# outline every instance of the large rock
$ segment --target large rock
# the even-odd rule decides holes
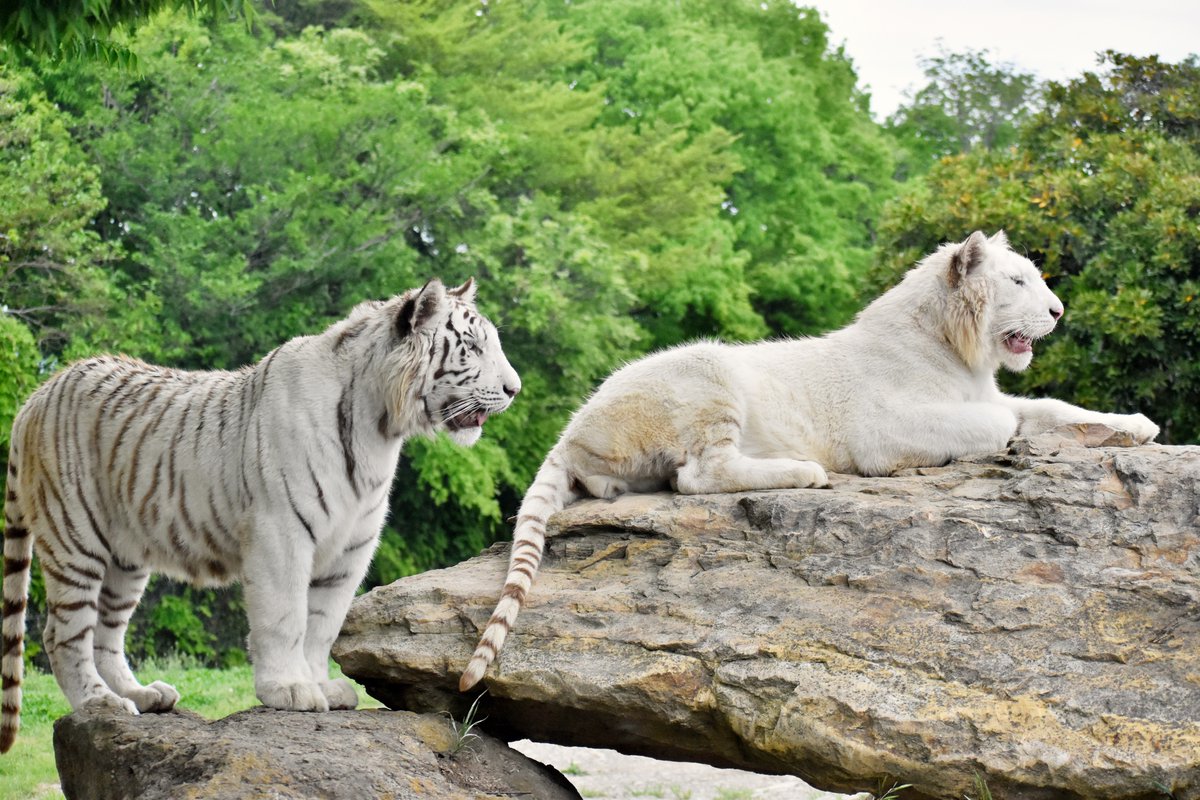
[[[552,800],[578,800],[579,795],[559,773],[529,759],[486,735],[454,753],[456,741],[446,716],[383,711],[332,712],[324,714],[275,711],[259,707],[211,723],[189,712],[133,716],[106,710],[77,712],[55,722],[54,748],[63,791],[68,800],[247,800],[251,798],[345,800],[392,798],[399,800],[499,800],[516,796]]]
[[[1122,437],[1105,428],[1086,427],[1013,443],[1008,452],[886,478],[834,477],[832,489],[702,496],[646,495],[579,503],[552,518],[545,562],[511,638],[487,679],[489,732],[797,775],[820,789],[873,790],[883,777],[914,783],[920,796],[961,798],[981,775],[997,798],[1129,800],[1200,795],[1200,447],[1082,447],[1073,440],[1122,445]],[[507,546],[497,546],[469,562],[374,590],[356,601],[333,653],[344,669],[390,706],[428,709],[462,704],[453,687],[495,602],[506,568]]]

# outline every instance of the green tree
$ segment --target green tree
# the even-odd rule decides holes
[[[17,320],[6,314],[0,312],[0,490],[3,490],[7,472],[7,460],[11,425],[18,409],[37,385],[40,356],[31,332]]]
[[[1033,74],[1020,71],[1012,64],[990,62],[987,51],[943,52],[920,61],[928,83],[909,96],[908,101],[888,118],[885,127],[899,142],[903,151],[898,167],[898,176],[903,179],[926,172],[938,159],[978,149],[996,149],[1010,146],[1016,142],[1019,130],[1034,112],[1041,85]]]
[[[715,129],[695,138],[675,124],[626,130],[601,123],[607,102],[601,82],[580,78],[595,57],[591,34],[552,17],[553,6],[505,3],[473,8],[429,0],[412,4],[372,3],[382,29],[394,32],[388,40],[391,67],[403,75],[424,75],[433,102],[450,106],[465,119],[486,122],[503,146],[504,158],[494,163],[485,183],[500,201],[509,205],[527,196],[554,197],[556,208],[540,203],[546,214],[590,217],[595,234],[636,269],[621,270],[638,296],[637,319],[651,329],[656,344],[671,343],[689,335],[761,336],[765,329],[747,302],[739,260],[728,245],[732,235],[696,235],[719,226],[719,205],[738,162],[728,151],[732,136]],[[682,289],[691,275],[690,298],[663,302],[663,296]]]
[[[4,4],[0,18],[0,42],[9,44],[17,55],[28,58],[65,56],[99,58],[132,66],[131,52],[110,40],[114,32],[139,25],[159,11],[172,8],[181,9],[215,19],[252,15],[253,6],[244,0],[50,0],[16,0]]]
[[[892,187],[890,149],[869,116],[848,60],[828,45],[826,28],[814,11],[778,4],[703,2],[683,6],[638,0],[462,6],[427,0],[402,4],[373,2],[392,69],[405,76],[422,76],[434,100],[476,120],[483,114],[505,142],[506,158],[489,184],[500,198],[531,191],[555,193],[563,211],[577,211],[595,219],[597,235],[634,256],[640,268],[626,275],[639,300],[636,316],[658,346],[700,336],[755,338],[770,332],[814,332],[842,323],[853,311],[856,282],[870,260],[871,220]]]
[[[6,314],[18,317],[35,332],[49,352],[61,351],[72,336],[86,335],[97,328],[111,307],[112,294],[102,268],[113,253],[91,227],[91,221],[106,207],[97,170],[71,134],[72,120],[50,102],[29,73],[0,64],[0,301]]]
[[[1006,229],[1015,246],[1039,264],[1068,309],[1060,330],[1042,344],[1029,372],[1005,378],[1014,390],[1048,394],[1096,408],[1144,412],[1164,427],[1160,439],[1171,443],[1200,441],[1200,357],[1200,227],[1196,223],[1200,200],[1200,65],[1194,57],[1176,64],[1108,52],[1103,59],[1104,70],[1047,89],[1044,109],[1031,119],[1015,147],[999,151],[976,151],[944,160],[889,208],[882,223],[877,285],[887,284],[942,239],[958,239],[975,229]]]
[[[775,333],[814,333],[840,325],[853,313],[858,280],[870,260],[873,219],[892,190],[890,150],[868,112],[848,58],[828,44],[828,31],[815,10],[779,3],[713,1],[675,4],[636,0],[545,4],[548,12],[590,43],[591,56],[571,72],[576,87],[603,90],[602,125],[629,132],[631,141],[645,143],[670,135],[694,149],[703,144],[712,155],[692,161],[703,170],[670,168],[681,176],[670,181],[653,162],[663,160],[657,150],[641,145],[650,163],[603,158],[622,167],[623,180],[663,189],[637,207],[637,243],[649,257],[644,282],[648,316],[660,343],[671,341],[672,328],[684,337],[714,334],[746,338]],[[607,185],[598,185],[595,203],[610,203]],[[695,205],[675,214],[682,197]]]

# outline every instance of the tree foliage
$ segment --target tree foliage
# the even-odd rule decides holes
[[[681,153],[682,163],[673,164],[650,149],[650,171],[642,173],[637,164],[604,158],[623,182],[668,188],[671,206],[657,202],[650,217],[627,216],[631,236],[651,255],[642,290],[659,320],[673,307],[685,311],[677,322],[667,316],[663,338],[728,333],[744,338],[773,333],[814,333],[845,323],[856,308],[857,278],[870,259],[873,220],[892,188],[890,147],[870,118],[851,65],[841,51],[830,49],[827,29],[815,11],[785,3],[735,3],[713,0],[682,5],[647,2],[547,3],[547,7],[571,29],[592,40],[590,58],[572,75],[580,87],[602,87],[605,101],[600,121],[647,148],[672,138],[728,154],[723,162]],[[600,185],[597,203],[612,203],[633,187]],[[673,219],[660,211],[690,202],[697,205]],[[701,166],[710,181],[684,178]]]
[[[112,252],[92,227],[92,221],[106,207],[97,169],[70,131],[72,119],[49,101],[30,75],[0,65],[0,299],[5,313],[17,317],[34,330],[49,352],[61,347],[73,335],[86,335],[99,324],[113,298],[102,267]]]
[[[4,488],[10,432],[13,419],[20,406],[36,386],[40,356],[33,335],[23,324],[8,314],[0,313],[0,491]]]
[[[944,160],[889,208],[883,223],[877,283],[888,282],[950,232],[956,237],[975,229],[1006,229],[1012,241],[1042,267],[1052,288],[1063,298],[1067,311],[1061,329],[1041,345],[1030,372],[1011,378],[1012,388],[1060,397],[1092,407],[1145,412],[1163,426],[1162,441],[1194,442],[1200,439],[1200,410],[1194,400],[1200,390],[1200,153],[1200,64],[1193,58],[1176,65],[1109,52],[1104,56],[1103,69],[1046,90],[1045,107],[1028,122],[1014,148],[970,153]]]
[[[113,32],[139,25],[158,12],[167,9],[180,9],[216,20],[252,14],[253,6],[243,0],[5,0],[0,6],[0,42],[7,43],[17,54],[26,58],[54,57],[96,58],[130,67],[136,63],[130,50],[112,41]]]
[[[1001,149],[1015,144],[1020,128],[1035,111],[1040,85],[1033,74],[1020,71],[1012,65],[992,63],[986,51],[942,52],[920,60],[927,83],[919,89],[887,120],[886,126],[903,148],[899,169],[902,178],[921,174],[941,158],[980,149]]]

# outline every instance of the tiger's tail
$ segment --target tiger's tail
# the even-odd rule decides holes
[[[545,528],[549,517],[583,495],[573,487],[573,481],[556,451],[552,451],[543,463],[523,500],[517,516],[508,571],[499,601],[459,682],[459,691],[467,691],[481,680],[487,668],[496,658],[521,609],[543,556]]]
[[[22,694],[24,634],[33,545],[33,537],[25,525],[18,498],[16,451],[14,446],[10,452],[4,510],[5,523],[3,554],[3,574],[2,653],[0,657],[0,681],[2,685],[2,706],[0,710],[0,753],[7,753],[14,744],[19,729]]]

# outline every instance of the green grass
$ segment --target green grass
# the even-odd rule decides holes
[[[477,717],[478,705],[486,693],[486,690],[478,695],[469,708],[461,723],[448,713],[453,740],[450,749],[451,755],[455,755],[465,749],[469,749],[474,742],[480,739],[479,735],[472,731],[487,719]]]
[[[879,788],[875,793],[879,800],[899,800],[900,794],[905,790],[912,788],[912,784],[904,784],[902,785],[897,782],[893,782],[889,788],[883,789],[884,781],[881,781]]]
[[[23,685],[23,697],[20,732],[12,751],[0,757],[0,798],[21,798],[29,800],[62,800],[54,758],[52,739],[54,721],[70,712],[70,708],[52,676],[46,673],[27,671]],[[193,711],[209,719],[217,719],[259,704],[254,695],[252,670],[249,665],[220,670],[200,668],[185,661],[172,659],[144,665],[136,672],[143,681],[162,680],[173,685],[183,695],[179,706]],[[367,697],[359,686],[360,707],[381,707],[377,700]],[[331,677],[341,677],[340,669],[331,664]]]
[[[51,675],[28,671],[25,676],[21,729],[13,749],[0,758],[0,797],[39,800],[61,799],[63,796],[57,787],[58,781],[52,745],[52,725],[54,720],[71,710]]]
[[[993,800],[990,790],[985,780],[978,774],[978,773],[974,773],[974,785],[976,793],[974,797],[968,797],[967,800]]]

